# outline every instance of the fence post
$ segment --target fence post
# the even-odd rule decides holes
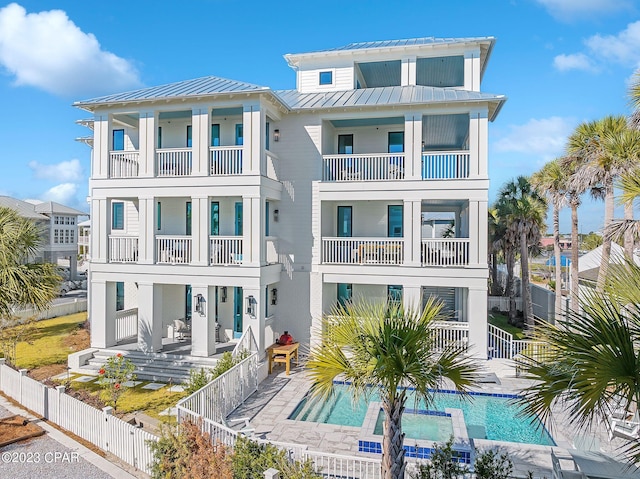
[[[22,395],[23,387],[23,377],[26,377],[28,370],[26,369],[21,369],[19,370],[20,376],[20,380],[19,397],[18,401],[20,404],[24,404],[23,401],[23,393]]]
[[[110,416],[114,415],[113,414],[113,408],[109,406],[102,408],[105,423],[103,423],[102,432],[101,436],[103,441],[104,441],[104,445],[103,450],[110,452],[110,444],[109,442],[111,438],[108,433],[110,429],[108,427]]]
[[[64,394],[66,389],[65,386],[62,385],[55,388],[57,392],[56,398],[57,404],[56,408],[57,414],[56,421],[55,421],[58,425],[62,425],[61,422],[60,407],[61,409],[61,395]]]
[[[0,390],[4,390],[4,388],[3,373],[5,368],[6,358],[0,358]]]
[[[280,479],[280,476],[279,471],[273,468],[269,468],[263,473],[265,479]]]

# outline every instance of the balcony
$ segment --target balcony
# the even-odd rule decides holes
[[[191,236],[182,235],[178,236],[158,235],[156,238],[156,263],[163,264],[190,264],[192,257],[192,240]]]
[[[366,264],[389,265],[398,265],[403,264],[404,254],[404,240],[400,238],[325,238],[322,239],[322,263],[327,264]]]
[[[219,147],[210,147],[209,152],[209,165],[210,175],[214,176],[231,175],[242,175],[242,162],[243,146],[221,146]]]
[[[139,151],[111,151],[109,154],[109,177],[114,178],[126,178],[137,177],[139,174]]]
[[[422,266],[431,267],[435,267],[456,266],[454,267],[467,266],[469,263],[469,252],[470,242],[469,238],[435,238],[431,239],[422,239],[421,246],[421,250]]]
[[[114,263],[136,263],[138,260],[138,236],[109,235],[109,262]]]
[[[209,265],[233,265],[242,264],[243,257],[242,252],[243,241],[241,236],[209,236],[209,248],[210,254]]]
[[[398,180],[404,179],[404,167],[405,157],[404,153],[373,153],[369,154],[361,154],[323,155],[323,181],[339,182],[350,181],[365,181]]]
[[[187,176],[191,175],[192,167],[192,157],[191,148],[164,148],[156,150],[156,171],[158,177],[174,177]]]
[[[470,171],[470,155],[468,151],[428,151],[422,153],[422,162],[421,171],[423,180],[447,180],[468,178]]]

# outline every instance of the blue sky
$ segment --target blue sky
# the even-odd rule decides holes
[[[330,48],[353,42],[433,36],[438,37],[493,36],[497,41],[481,87],[486,92],[506,95],[509,99],[495,122],[490,124],[490,197],[491,201],[502,184],[520,174],[529,175],[562,152],[566,138],[580,122],[595,120],[610,114],[629,114],[628,87],[634,71],[640,66],[640,0],[467,0],[431,1],[325,0],[321,2],[208,0],[185,2],[131,1],[81,2],[71,0],[0,3],[0,151],[0,194],[57,201],[86,210],[90,156],[90,148],[74,140],[89,131],[74,123],[88,114],[71,106],[72,102],[108,93],[210,75],[215,75],[281,89],[295,88],[295,76],[281,55]],[[581,209],[581,231],[599,230],[604,206],[587,200]],[[561,230],[569,232],[569,216],[562,214]]]

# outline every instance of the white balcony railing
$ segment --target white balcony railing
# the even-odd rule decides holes
[[[373,153],[369,154],[345,155],[323,155],[323,181],[365,181],[388,180],[398,180],[404,178],[404,167],[405,157],[404,153]]]
[[[326,264],[367,264],[390,265],[398,265],[403,263],[404,253],[404,240],[400,238],[327,238],[322,238],[322,262]]]
[[[109,154],[109,178],[120,178],[137,177],[139,174],[139,151],[111,151]]]
[[[191,148],[166,148],[156,150],[156,158],[157,176],[162,177],[189,176],[192,170],[192,157]]]
[[[192,240],[191,236],[166,236],[156,236],[156,253],[157,255],[156,262],[163,264],[187,264],[191,262],[192,254]]]
[[[138,260],[138,236],[123,236],[109,235],[109,261],[115,263],[136,263]]]
[[[90,236],[88,235],[80,235],[78,238],[78,245],[83,246],[89,246],[90,244]]]
[[[279,262],[277,244],[277,237],[266,237],[266,264],[275,264]]]
[[[422,262],[422,266],[465,266],[469,264],[469,250],[470,240],[467,238],[436,238],[432,239],[422,239],[421,250]]]
[[[422,152],[422,179],[427,180],[439,180],[468,178],[470,171],[470,156],[468,151],[444,151],[440,152],[434,151],[432,152]]]
[[[117,342],[127,338],[135,337],[138,333],[138,308],[132,308],[134,309],[124,310],[116,312],[115,323],[115,338]]]
[[[242,251],[243,241],[241,236],[209,236],[210,248],[210,265],[225,265],[242,264]]]
[[[242,158],[243,146],[222,146],[220,147],[210,147],[209,154],[209,161],[210,175],[214,176],[221,175],[238,175],[242,174]]]

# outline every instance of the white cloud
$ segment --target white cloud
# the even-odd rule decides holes
[[[567,138],[573,130],[576,123],[573,118],[552,117],[543,119],[532,119],[521,125],[510,125],[508,134],[493,142],[493,147],[496,152],[509,152],[538,155],[545,161],[563,154]]]
[[[589,57],[582,53],[568,55],[564,54],[559,55],[554,58],[554,67],[560,71],[576,70],[591,71],[595,71],[596,68]]]
[[[617,0],[613,1],[609,0],[535,0],[541,5],[555,18],[560,20],[567,21],[575,20],[581,17],[591,17],[597,15],[603,15],[616,13],[620,11],[631,10],[633,7],[633,0]]]
[[[32,161],[28,163],[28,167],[33,171],[35,177],[39,179],[48,179],[58,181],[75,182],[83,179],[83,169],[79,159],[73,159],[68,161],[64,161],[56,164],[49,165],[40,163],[36,161]]]
[[[41,195],[41,199],[47,201],[53,201],[68,206],[74,206],[78,202],[76,196],[78,189],[78,185],[71,183],[62,183],[51,188]]]
[[[627,28],[616,35],[601,35],[597,34],[592,36],[585,41],[585,44],[592,54],[606,60],[616,62],[626,66],[637,66],[640,61],[640,20],[628,25]]]
[[[58,95],[69,96],[95,95],[134,88],[141,84],[136,70],[130,62],[102,49],[96,37],[90,33],[85,33],[76,26],[62,10],[53,10],[27,14],[26,10],[15,2],[0,9],[0,66],[4,67],[15,79],[15,84],[33,86]]]

